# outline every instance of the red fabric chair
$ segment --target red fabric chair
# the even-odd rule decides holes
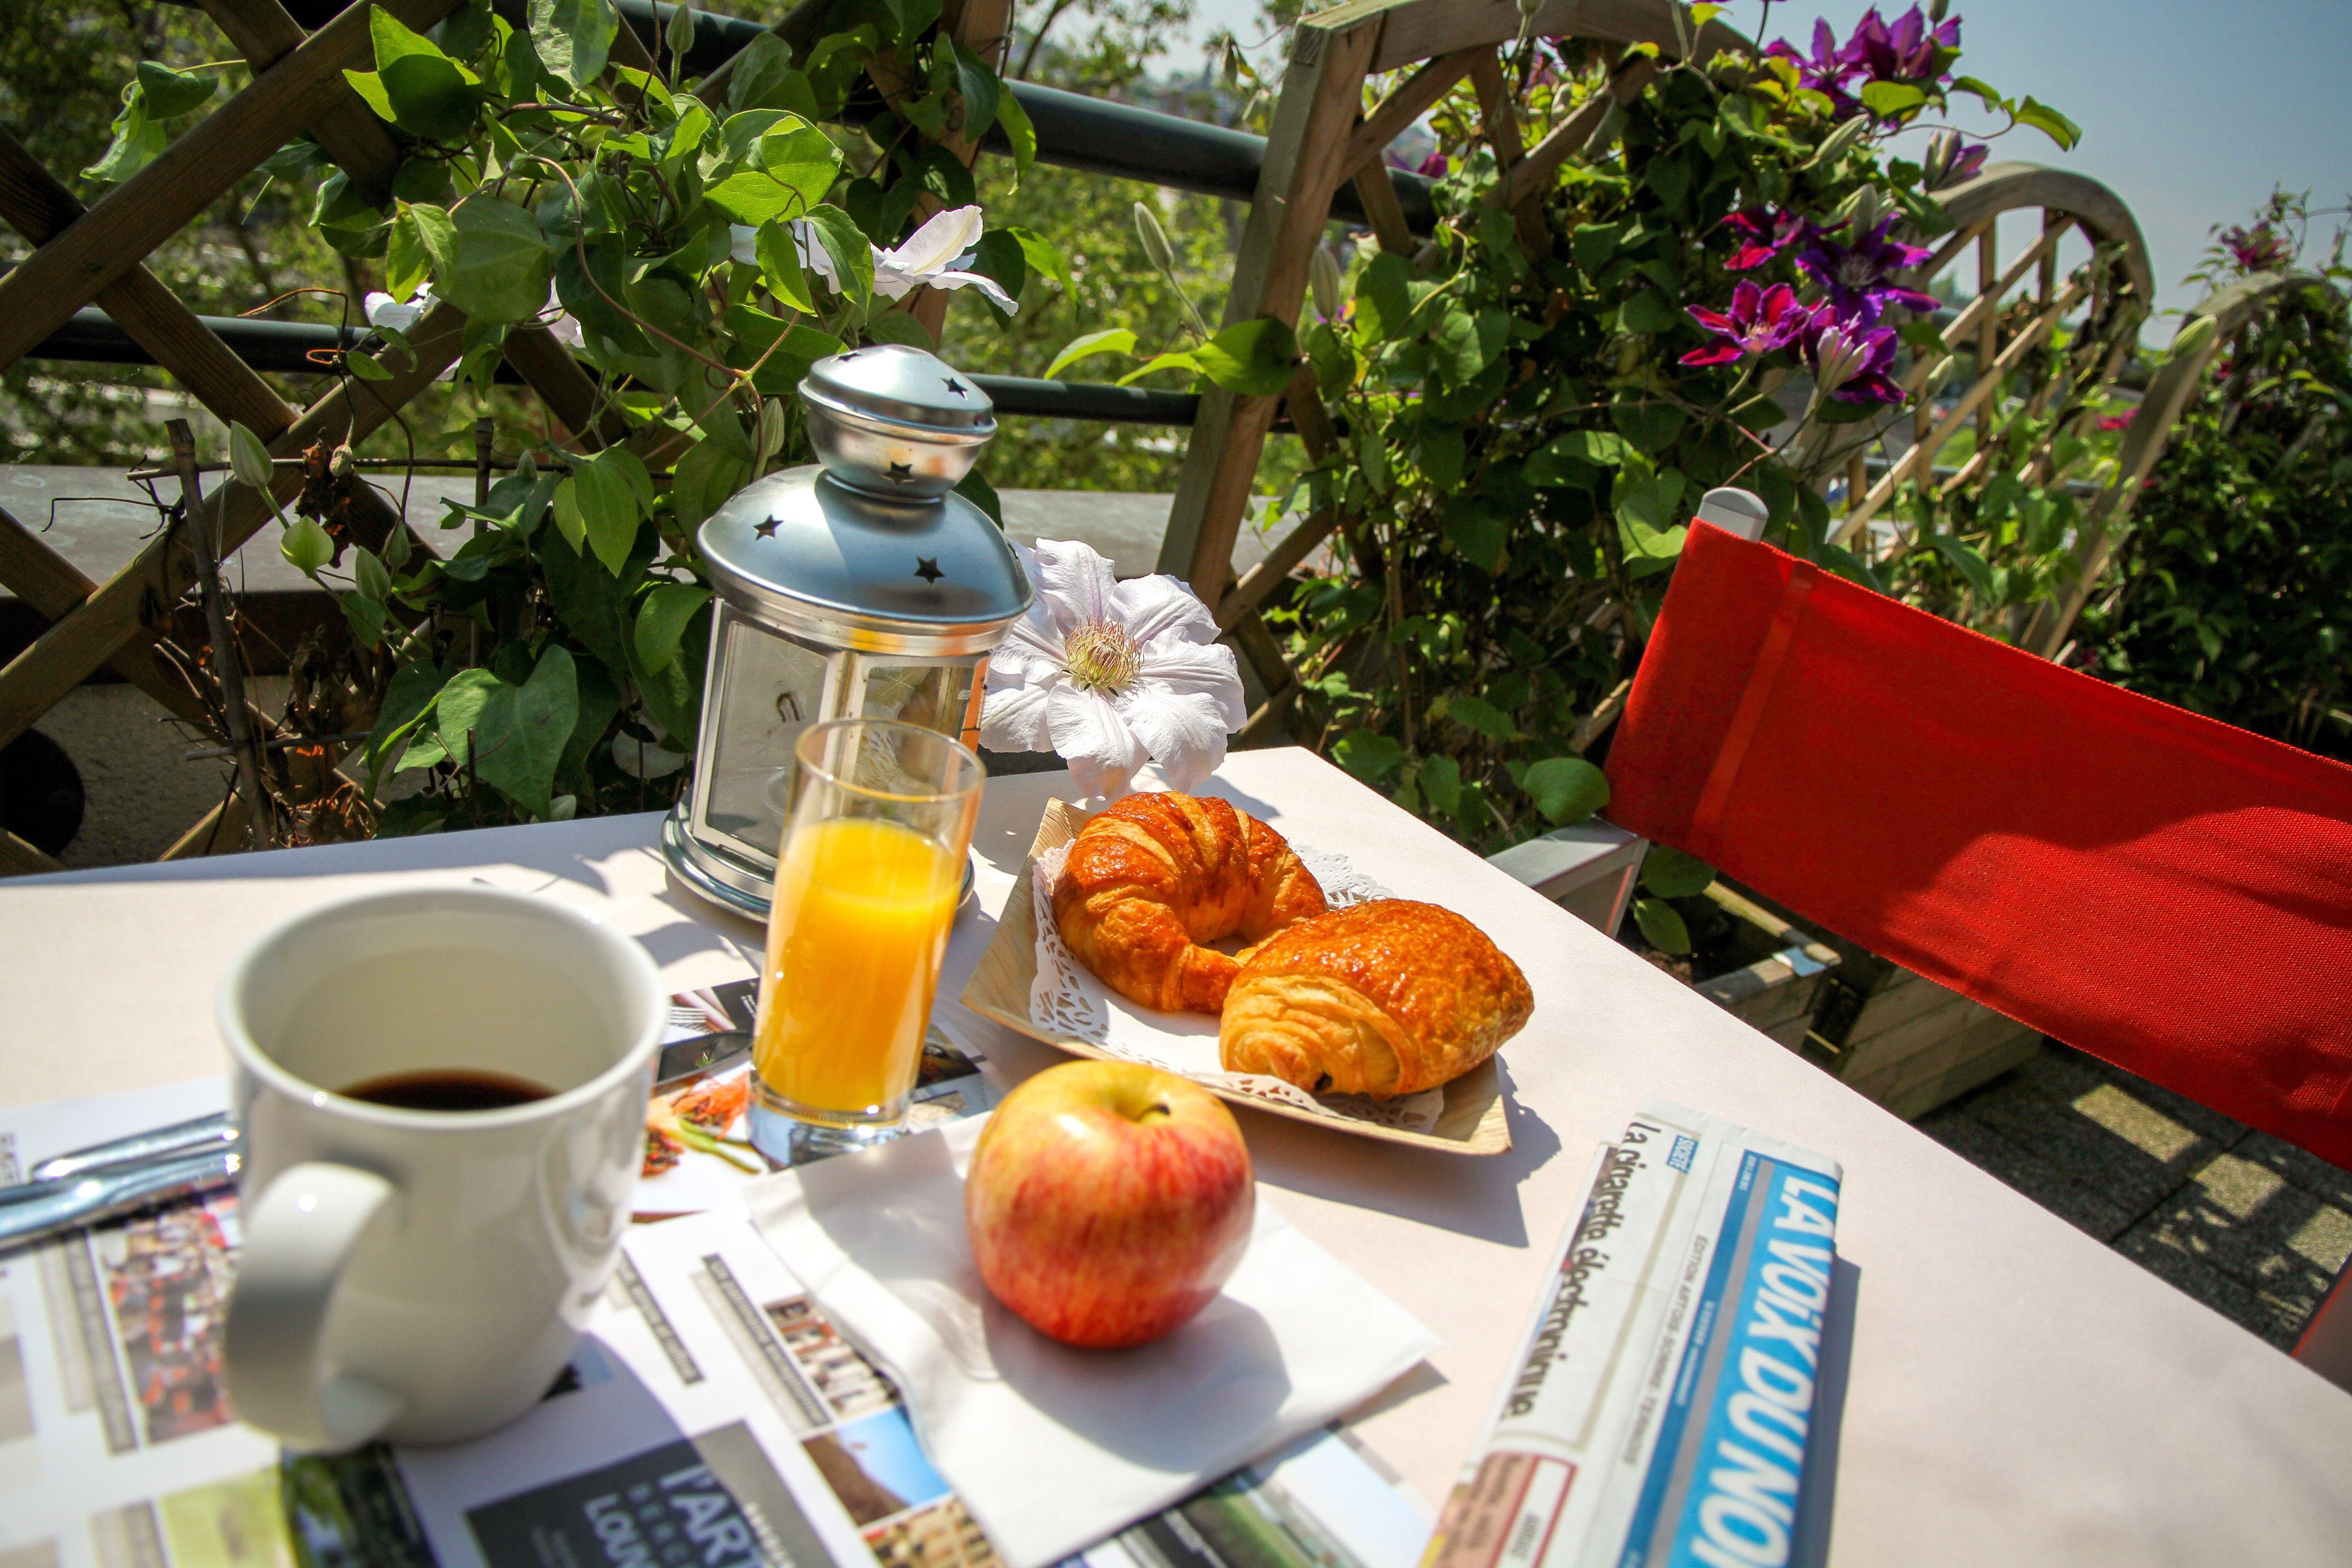
[[[1693,525],[1608,758],[1613,822],[1689,852],[1813,921],[2038,1029],[2343,1166],[2352,1166],[2352,769],[2059,668],[1702,522]]]

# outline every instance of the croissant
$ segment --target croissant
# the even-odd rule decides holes
[[[1220,1062],[1229,1071],[1271,1075],[1311,1092],[1360,1093],[1381,1100],[1440,1086],[1477,1066],[1524,1026],[1532,1010],[1532,995],[1519,967],[1469,921],[1444,908],[1410,900],[1382,899],[1302,921],[1258,946],[1228,990],[1220,1029]]]
[[[1072,953],[1108,985],[1137,1005],[1158,1010],[1218,1013],[1239,962],[1204,944],[1235,933],[1253,942],[1327,908],[1320,887],[1277,831],[1219,798],[1161,793],[1129,795],[1088,820],[1075,839],[1051,899],[1055,921]]]

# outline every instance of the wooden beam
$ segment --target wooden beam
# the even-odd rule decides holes
[[[1540,197],[1565,160],[1581,150],[1600,132],[1617,105],[1639,95],[1658,73],[1659,68],[1647,58],[1638,58],[1618,70],[1605,91],[1594,95],[1544,138],[1509,174],[1496,183],[1483,201],[1487,207],[1517,207],[1530,196]]]
[[[1259,604],[1338,527],[1340,515],[1336,506],[1318,509],[1299,523],[1257,563],[1245,572],[1223,598],[1215,614],[1220,630],[1231,630],[1245,617],[1254,616]]]
[[[117,186],[23,263],[0,278],[0,368],[10,367],[106,287],[140,264],[146,255],[185,227],[257,164],[332,105],[347,86],[341,74],[345,68],[365,65],[370,55],[369,5],[352,5],[171,145],[137,174]],[[455,6],[456,0],[375,0],[404,23],[418,30],[432,26]]]
[[[235,852],[247,842],[247,829],[249,820],[243,800],[233,791],[158,857],[160,862]]]
[[[1352,132],[1340,166],[1352,172],[1381,156],[1394,140],[1446,95],[1481,59],[1494,59],[1492,45],[1483,45],[1459,50],[1425,63],[1414,75],[1391,91]]]
[[[1256,191],[1247,218],[1223,318],[1228,324],[1265,317],[1294,321],[1304,300],[1309,255],[1321,236],[1357,113],[1365,68],[1377,43],[1378,23],[1334,28],[1319,15],[1298,24]],[[1276,397],[1246,397],[1213,386],[1203,392],[1177,488],[1159,568],[1184,577],[1213,611],[1226,586],[1233,550],[1265,439],[1279,400]]]
[[[139,632],[147,605],[175,604],[194,579],[185,544],[167,534],[153,540],[134,560],[100,586],[79,609],[61,619],[0,670],[0,746],[16,738]],[[409,333],[416,361],[385,383],[348,382],[331,392],[268,445],[273,457],[292,457],[323,437],[362,440],[457,359],[463,347],[464,312],[442,301]],[[219,550],[226,555],[241,546],[271,515],[257,495],[243,485],[227,485],[217,493]],[[281,468],[273,487],[282,504],[292,500],[303,484],[299,469]]]
[[[65,869],[61,863],[12,833],[0,831],[0,878],[53,872]]]
[[[1010,38],[1012,0],[948,0],[941,15],[941,30],[967,50],[996,64]],[[866,71],[894,110],[919,93],[925,82],[890,52],[874,55]],[[941,332],[950,291],[924,287],[904,302],[904,309],[936,342]],[[937,143],[969,170],[976,162],[985,127],[975,130],[961,123]],[[912,216],[919,224],[944,209],[944,205],[927,192],[918,199]]]
[[[372,201],[386,200],[404,157],[387,129],[356,91],[339,79],[337,91],[308,128],[319,144]],[[257,77],[300,47],[308,35],[277,0],[199,0],[200,4],[253,69]]]
[[[1482,133],[1496,159],[1498,173],[1507,175],[1527,154],[1517,112],[1499,59],[1491,49],[1479,52],[1474,60],[1471,74],[1480,108]]]
[[[99,586],[5,510],[0,510],[0,578],[26,605],[52,624],[77,610]],[[106,662],[118,673],[182,721],[209,729],[212,720],[194,690],[153,657],[144,637],[136,634]]]
[[[267,440],[287,428],[297,413],[142,265],[134,265],[96,294],[96,302],[220,420],[243,422]],[[0,218],[37,247],[45,244],[81,217],[86,209],[15,137],[0,127]]]
[[[1352,0],[1316,15],[1312,20],[1335,30],[1370,26],[1378,27],[1378,47],[1367,62],[1370,72],[1385,72],[1471,47],[1493,47],[1517,40],[1524,27],[1534,36],[1582,37],[1612,42],[1656,44],[1665,58],[1678,58],[1682,35],[1676,25],[1676,11],[1687,26],[1688,8],[1671,0],[1541,0],[1532,17],[1523,17],[1513,0]],[[1753,47],[1743,36],[1720,22],[1710,21],[1696,31],[1695,54],[1703,61],[1721,50]]]
[[[565,346],[543,327],[528,327],[509,332],[503,343],[504,356],[559,420],[586,449],[593,451],[627,439],[631,426],[616,407],[603,402],[600,388]]]
[[[1350,181],[1360,198],[1382,251],[1411,258],[1417,247],[1395,190],[1390,170],[1384,162],[1377,158],[1361,164]]]

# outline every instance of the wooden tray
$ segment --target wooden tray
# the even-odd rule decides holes
[[[1039,1029],[1029,1016],[1029,996],[1035,972],[1036,932],[1033,888],[1035,857],[1073,840],[1087,814],[1066,802],[1049,801],[1029,858],[1003,910],[993,941],[982,956],[961,999],[964,1005],[1015,1031],[1076,1055],[1100,1059],[1119,1059],[1091,1043]],[[1333,1111],[1314,1111],[1206,1083],[1202,1085],[1233,1104],[1362,1137],[1462,1154],[1492,1155],[1510,1149],[1505,1097],[1497,1062],[1492,1058],[1444,1088],[1444,1103],[1434,1131],[1423,1132],[1384,1126]]]

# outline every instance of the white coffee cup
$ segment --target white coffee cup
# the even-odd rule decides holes
[[[428,1444],[466,1439],[514,1419],[541,1397],[564,1363],[616,1258],[642,1157],[645,1119],[667,1004],[658,970],[639,945],[574,910],[527,895],[470,885],[369,893],[304,911],[263,934],[232,966],[218,994],[218,1024],[234,1062],[245,1240],[225,1330],[226,1389],[239,1416],[306,1450],[340,1450],[373,1439]],[[425,1110],[374,1103],[339,1092],[395,1076],[453,1072],[518,1078],[552,1093],[497,1110]]]

